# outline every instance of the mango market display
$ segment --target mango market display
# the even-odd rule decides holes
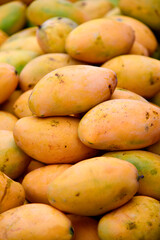
[[[160,240],[160,190],[159,186],[160,176],[160,57],[160,0],[20,0],[16,1],[0,0],[0,240]]]

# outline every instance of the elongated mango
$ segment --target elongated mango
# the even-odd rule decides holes
[[[25,23],[26,19],[25,13],[26,9],[26,7],[24,3],[17,1],[12,1],[12,2],[4,4],[5,5],[0,6],[0,29],[4,31],[5,32],[10,35],[22,29]]]
[[[92,157],[97,155],[97,150],[86,147],[79,139],[77,134],[78,126],[80,120],[76,118],[70,117],[58,117],[44,118],[28,117],[24,117],[17,121],[17,123],[14,129],[14,137],[17,144],[24,152],[35,159],[48,164],[63,163],[74,163],[87,158]]]
[[[139,176],[143,176],[143,178],[140,178],[139,183],[139,188],[138,192],[140,195],[144,195],[152,197],[157,199],[160,200],[160,191],[159,187],[160,175],[160,156],[156,154],[150,152],[139,150],[135,150],[131,151],[124,151],[116,152],[118,151],[105,153],[103,156],[110,157],[114,157],[127,161],[131,163],[137,168]]]
[[[87,146],[94,148],[107,150],[112,151],[119,150],[123,150],[140,149],[148,146],[160,140],[160,108],[149,103],[136,100],[124,99],[116,99],[114,100],[109,100],[102,103],[93,108],[84,115],[79,124],[78,131],[79,137],[82,142]]]
[[[67,115],[81,113],[88,111],[91,108],[99,103],[104,101],[110,98],[116,86],[117,82],[116,74],[112,71],[107,69],[93,66],[85,65],[76,65],[72,66],[67,66],[53,71],[48,74],[37,83],[33,90],[29,99],[29,107],[33,114],[40,117],[52,116],[61,115]]]
[[[138,180],[138,173],[136,168],[130,163],[120,160],[116,158],[108,157],[97,157],[82,161],[74,165],[66,170],[53,180],[48,189],[48,199],[51,204],[62,211],[73,213],[78,215],[89,216],[93,216],[102,214],[121,206],[131,199],[137,191],[139,185]]]
[[[102,67],[106,67],[108,70],[108,68],[116,72],[118,80],[118,84],[117,85],[118,87],[127,89],[136,93],[148,99],[153,97],[156,93],[160,91],[160,61],[156,59],[151,58],[151,57],[136,55],[123,55],[112,59],[109,61],[103,64]]]

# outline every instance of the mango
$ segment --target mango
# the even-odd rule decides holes
[[[19,78],[18,76],[15,68],[9,64],[5,63],[0,63],[0,104],[1,104],[7,100],[9,98],[16,88],[18,84]]]
[[[135,41],[142,45],[143,46],[148,50],[149,54],[149,55],[153,54],[153,53],[156,49],[158,45],[158,42],[154,34],[150,28],[146,25],[140,21],[137,20],[137,19],[127,16],[119,15],[117,16],[110,16],[110,20],[111,19],[127,24],[132,27],[135,33]],[[133,46],[135,44],[134,42]]]
[[[1,201],[0,208],[0,217],[2,213],[12,208],[15,208],[23,204],[25,200],[25,193],[23,188],[21,184],[14,181],[5,175],[4,173],[0,172],[0,203]],[[1,231],[0,232],[0,239],[4,239],[6,238],[2,238]],[[0,228],[2,231],[1,227],[0,225]]]
[[[107,69],[93,66],[85,65],[76,65],[72,66],[67,66],[53,71],[48,74],[37,83],[32,92],[29,99],[29,107],[33,114],[40,117],[52,116],[61,115],[67,115],[81,113],[88,111],[91,108],[99,103],[104,101],[110,98],[116,86],[117,82],[116,74],[114,72]]]
[[[141,44],[136,41],[135,41],[131,49],[130,50],[129,54],[136,55],[150,56],[149,55],[149,53],[147,49]]]
[[[126,89],[121,88],[117,87],[116,88],[113,93],[110,99],[112,100],[115,99],[126,99],[137,100],[145,102],[147,102],[147,100],[139,95],[133,92]]]
[[[113,8],[113,4],[110,1],[106,0],[78,0],[74,5],[80,9],[80,10],[84,12],[87,17],[87,21],[94,19],[100,18],[102,17],[109,11]]]
[[[98,222],[94,219],[90,217],[80,216],[72,214],[67,214],[67,216],[70,220],[72,224],[74,229],[74,233],[73,240],[100,240],[98,236],[97,228],[98,224]]]
[[[80,139],[86,146],[98,149],[102,149],[110,151],[121,150],[131,150],[140,149],[148,146],[160,140],[160,111],[159,107],[157,107],[147,102],[143,102],[138,100],[124,99],[116,99],[112,100],[109,100],[99,104],[86,113],[80,121],[78,129],[78,134]]]
[[[12,131],[14,128],[16,121],[17,123],[18,118],[17,118],[12,114],[8,112],[2,111],[0,111],[0,130],[8,130]]]
[[[147,148],[147,150],[156,154],[159,154],[160,156],[160,140],[158,141],[152,145]]]
[[[24,67],[28,62],[40,54],[36,53],[38,52],[35,52],[27,50],[6,50],[8,51],[4,51],[0,52],[0,63],[6,63],[12,65],[16,70],[19,75],[20,73]]]
[[[24,3],[17,1],[13,1],[8,3],[1,5],[0,8],[0,29],[4,31],[5,32],[10,35],[20,30],[24,27],[26,20],[25,14],[26,10],[26,7]]]
[[[13,179],[15,179],[19,177],[23,173],[30,162],[30,157],[28,156],[17,146],[13,137],[13,133],[12,131],[4,130],[0,130],[0,171],[4,173],[9,177]]]
[[[49,54],[45,54],[37,57],[28,62],[23,69],[20,75],[20,81],[19,81],[21,89],[24,91],[26,91],[33,88],[41,78],[42,78],[50,72],[58,68],[71,65],[82,64],[82,62],[72,59],[68,54],[62,53],[53,53]]]
[[[22,182],[22,186],[23,186],[25,191],[26,197],[30,202],[43,203],[49,204],[49,202],[47,196],[48,187],[51,182],[63,172],[67,169],[73,165],[67,164],[57,164],[59,165],[53,164],[55,165],[50,165],[42,167],[41,167],[30,172],[26,175],[25,176]],[[34,181],[34,185],[33,183]]]
[[[7,41],[2,44],[0,48],[0,51],[14,50],[18,49],[16,50],[29,50],[35,52],[37,52],[39,54],[43,54],[43,52],[38,43],[36,36],[32,36],[28,37],[20,38],[7,42]]]
[[[23,239],[25,235],[25,240],[56,240],[60,239],[67,240],[71,240],[73,235],[73,231],[70,220],[62,213],[52,207],[45,204],[25,204],[25,205],[12,209],[0,215],[0,240],[14,240]]]
[[[132,200],[123,206],[103,216],[100,220],[98,226],[98,233],[101,240],[110,240],[108,239],[117,240],[119,239],[124,240],[129,240],[127,239],[134,240],[142,239],[149,240],[159,240],[160,232],[160,223],[159,225],[160,217],[159,213],[160,211],[160,205],[159,201],[149,197],[143,196],[135,196]]]
[[[144,195],[152,197],[157,199],[160,200],[159,177],[160,179],[160,156],[156,154],[149,152],[141,150],[134,150],[132,151],[124,151],[116,152],[118,151],[105,153],[103,156],[109,157],[113,157],[130,162],[131,163],[137,168],[139,176],[143,176],[139,181],[139,188],[138,192],[140,195]]]
[[[14,130],[14,137],[17,144],[23,151],[36,160],[49,164],[70,163],[74,163],[87,158],[92,157],[97,155],[97,150],[93,149],[87,147],[79,140],[77,132],[78,126],[80,120],[76,118],[70,117],[62,117],[42,118],[44,119],[33,117],[24,117],[17,121]]]
[[[160,62],[159,60],[144,56],[136,55],[123,55],[112,59],[109,61],[103,64],[102,67],[105,68],[110,69],[116,72],[118,80],[118,82],[117,86],[134,92],[142,96],[143,97],[148,99],[153,97],[156,93],[160,91]]]
[[[29,37],[37,36],[36,35],[36,31],[38,27],[28,27],[30,28],[26,28],[19,31],[14,34],[13,34],[7,39],[7,43],[9,43],[9,42],[24,38]]]
[[[129,201],[134,195],[137,192],[139,184],[137,178],[138,180],[138,173],[136,168],[130,163],[121,160],[116,158],[108,157],[94,157],[96,158],[87,159],[80,162],[67,169],[57,177],[51,182],[48,188],[48,199],[51,205],[62,211],[79,215],[86,216],[93,216],[100,215],[119,207]]]
[[[65,42],[68,35],[72,30],[78,26],[74,21],[68,18],[60,17],[54,17],[56,18],[51,18],[43,23],[44,24],[40,25],[37,31],[37,39],[40,46],[42,50],[46,53],[61,53],[65,52]]]
[[[19,118],[30,116],[32,116],[32,112],[30,110],[28,104],[29,97],[31,94],[32,90],[29,90],[20,95],[18,99],[15,102],[13,106],[14,112],[15,115]]]
[[[8,112],[12,114],[14,114],[14,112],[13,107],[14,103],[22,93],[22,91],[20,90],[15,90],[10,96],[4,103],[0,105],[0,109],[3,111]]]
[[[111,19],[105,18],[97,19],[88,21],[82,24],[76,28],[72,31],[71,31],[66,40],[66,50],[70,56],[78,60],[85,61],[91,63],[96,63],[94,64],[102,63],[112,58],[129,52],[133,44],[135,39],[135,35],[133,30],[130,26],[120,22]]]
[[[141,21],[150,27],[155,30],[160,30],[160,1],[158,0],[149,0],[151,1],[145,0],[140,0],[142,1],[136,0],[129,0],[131,1],[125,0],[120,0],[119,2],[119,6],[123,14],[137,19]]]
[[[41,0],[36,0],[38,1],[34,1],[28,6],[27,11],[27,18],[32,24],[37,25],[41,25],[42,23],[50,18],[55,17],[65,17],[69,18],[79,24],[85,21],[86,19],[85,13],[75,6],[70,2],[66,0]]]

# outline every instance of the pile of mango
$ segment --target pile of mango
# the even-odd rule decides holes
[[[36,0],[12,1],[0,0],[0,240],[160,240],[160,234],[160,74],[160,0]]]

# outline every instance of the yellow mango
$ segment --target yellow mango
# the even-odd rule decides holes
[[[105,18],[99,18],[101,19],[96,19],[88,21],[82,24],[70,32],[66,40],[66,50],[73,58],[91,63],[102,63],[116,56],[128,53],[133,45],[135,38],[134,32],[132,28],[128,25],[111,19]]]
[[[35,52],[27,50],[20,50],[16,49],[18,50],[9,50],[0,52],[0,63],[6,63],[11,65],[14,66],[14,67],[18,73],[19,74],[27,63],[34,58],[39,55],[37,52]]]
[[[100,220],[98,226],[98,233],[101,240],[116,240],[120,239],[125,240],[136,240],[140,239],[151,240],[159,240],[160,232],[160,213],[159,215],[160,209],[160,205],[159,201],[149,197],[143,196],[136,196],[129,202],[123,206],[103,216]]]
[[[154,51],[155,51],[158,45],[157,39],[152,31],[148,26],[134,18],[127,16],[120,15],[116,16],[110,16],[111,19],[127,24],[132,27],[135,33],[135,38],[136,42],[137,42],[143,46],[148,50],[150,56]]]
[[[20,75],[20,81],[19,81],[21,89],[24,91],[26,91],[33,88],[37,83],[40,79],[50,72],[58,68],[71,65],[82,64],[80,61],[77,61],[71,58],[68,54],[62,53],[53,53],[49,54],[45,54],[37,57],[30,61],[26,65],[23,69]]]
[[[26,204],[22,206],[9,210],[4,213],[0,215],[0,240],[16,240],[20,239],[31,240],[61,240],[71,240],[73,235],[73,231],[70,220],[62,213],[52,207],[45,204],[33,204]]]
[[[156,154],[150,152],[139,150],[135,150],[131,151],[124,151],[116,152],[118,151],[105,153],[103,156],[108,157],[113,157],[130,162],[131,163],[137,168],[139,176],[142,176],[139,181],[139,188],[138,192],[140,195],[144,195],[152,197],[157,199],[160,200],[160,190],[159,186],[160,176],[160,156]]]
[[[68,35],[72,30],[78,26],[75,22],[68,18],[60,17],[54,17],[56,18],[51,18],[43,23],[44,24],[40,25],[37,31],[37,39],[40,46],[42,50],[46,53],[61,53],[65,52],[65,42]]]
[[[72,66],[67,66],[53,71],[48,74],[37,83],[32,92],[29,99],[29,107],[33,114],[40,117],[52,116],[61,115],[67,115],[81,113],[85,112],[91,108],[99,103],[104,101],[110,98],[116,86],[117,82],[116,74],[114,72],[107,69],[93,66],[85,65],[76,65]]]
[[[78,137],[77,131],[79,122],[80,120],[76,118],[70,117],[60,117],[44,118],[44,119],[33,117],[25,117],[18,120],[15,126],[14,131],[14,137],[17,144],[20,148],[30,156],[37,160],[48,164],[63,163],[73,163],[97,155],[97,150],[89,148],[82,144]]]
[[[31,94],[32,90],[29,90],[20,95],[18,99],[15,102],[13,106],[14,112],[15,115],[19,118],[30,116],[32,116],[32,112],[30,110],[28,104],[29,97]]]
[[[48,199],[51,205],[62,211],[79,215],[88,216],[94,216],[102,214],[121,206],[130,200],[134,195],[137,192],[139,184],[137,179],[138,175],[137,169],[130,163],[121,160],[116,158],[108,157],[97,157],[85,160],[78,163],[67,169],[57,177],[51,182],[48,188]]]
[[[0,29],[4,31],[5,32],[10,35],[18,31],[23,28],[24,25],[26,20],[25,14],[26,8],[25,4],[21,2],[17,1],[14,1],[7,3],[0,6]]]
[[[15,90],[5,102],[1,105],[0,104],[0,109],[3,111],[8,112],[12,114],[14,114],[14,112],[13,107],[14,103],[22,93],[22,91],[20,90]]]
[[[151,145],[146,149],[149,150],[151,152],[156,153],[154,154],[159,154],[160,156],[160,140],[158,141],[152,145]]]
[[[43,52],[38,43],[36,36],[28,36],[30,37],[25,37],[16,39],[8,42],[7,41],[2,44],[0,48],[0,51],[14,50],[18,49],[16,50],[29,50],[35,52],[37,52],[39,54],[43,54]]]
[[[14,128],[16,121],[17,123],[18,118],[17,118],[12,114],[8,112],[2,111],[0,111],[0,130],[8,130],[12,131]]]
[[[97,225],[98,227],[98,222],[94,219],[90,217],[80,216],[71,214],[67,214],[67,216],[70,220],[74,229],[74,233],[73,240],[100,240],[98,236]]]
[[[85,21],[86,19],[85,13],[75,6],[70,2],[66,0],[42,0],[38,0],[32,2],[27,9],[27,18],[32,24],[36,25],[40,25],[45,21],[50,18],[55,17],[65,17],[69,18],[74,21],[78,23],[81,23]]]
[[[118,80],[118,82],[117,86],[134,92],[148,99],[153,97],[156,93],[160,91],[160,62],[159,60],[144,56],[136,55],[123,55],[112,59],[109,61],[103,64],[102,67],[105,68],[110,69],[116,72]]]
[[[23,204],[25,200],[25,193],[23,188],[21,184],[17,182],[14,181],[5,175],[4,173],[0,172],[0,203],[1,201],[0,208],[0,217],[2,213],[12,208],[14,208],[19,206]],[[2,239],[1,234],[1,230],[0,233],[0,239]],[[2,231],[1,227],[0,225],[0,228]]]
[[[117,87],[116,88],[112,95],[110,99],[112,100],[115,99],[126,99],[139,100],[145,102],[147,102],[147,100],[139,95],[133,92],[126,89],[121,88]]]
[[[4,130],[0,130],[0,171],[3,172],[9,177],[13,179],[15,179],[21,175],[22,175],[26,168],[29,164],[30,160],[30,157],[28,156],[17,146],[13,137],[13,133],[12,131]]]
[[[154,106],[147,102],[143,102],[138,100],[124,99],[115,99],[113,100],[109,100],[99,104],[86,113],[80,121],[78,129],[78,134],[80,139],[86,146],[98,149],[102,149],[110,151],[119,150],[129,150],[140,149],[148,146],[160,140],[160,108]]]
[[[94,19],[100,18],[102,17],[109,11],[113,8],[113,4],[110,1],[106,0],[79,0],[81,1],[77,1],[74,5],[80,9],[80,10],[84,12],[87,17],[87,21]]]
[[[19,31],[14,34],[13,34],[7,39],[6,43],[10,43],[9,42],[24,38],[29,37],[37,36],[36,35],[36,31],[38,27],[28,27],[30,28],[26,28]]]
[[[0,63],[0,104],[4,102],[9,98],[16,88],[18,84],[19,78],[18,76],[15,68],[9,64],[5,63]]]
[[[120,0],[119,2],[119,6],[123,14],[137,19],[143,22],[150,27],[155,30],[160,30],[160,1],[158,0],[148,0],[129,0],[131,1],[125,0]]]
[[[135,41],[131,49],[130,50],[129,54],[136,55],[140,55],[149,56],[149,53],[147,49],[141,44],[136,41]]]
[[[25,191],[26,197],[30,202],[43,203],[49,204],[49,202],[47,196],[48,187],[50,183],[64,171],[73,165],[65,164],[61,164],[55,165],[57,164],[53,165],[50,165],[42,167],[41,167],[30,172],[26,175],[25,176],[22,182],[22,186],[23,186]],[[34,185],[33,183],[34,181]]]

